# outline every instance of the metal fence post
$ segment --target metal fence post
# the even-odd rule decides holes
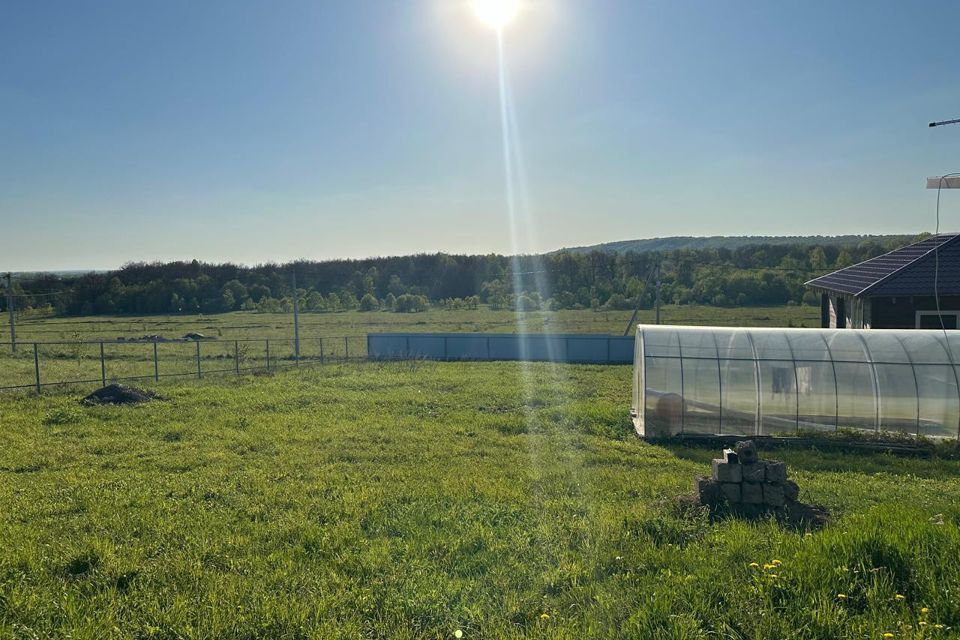
[[[101,378],[102,386],[106,386],[106,376],[105,359],[104,344],[101,340],[100,345],[100,354],[101,374]]]
[[[155,382],[159,382],[159,374],[158,351],[158,345],[155,339],[153,345],[154,372]]]
[[[35,367],[35,375],[36,391],[38,395],[41,393],[40,368],[39,370],[39,358],[38,343],[33,344]]]
[[[198,339],[196,342],[196,351],[197,371],[198,379],[202,378],[201,359],[201,351],[200,342]]]
[[[349,346],[348,337],[346,336],[344,337],[345,349],[345,360],[349,360]]]
[[[235,351],[234,355],[235,359],[235,367],[236,375],[240,375],[239,349],[239,342],[237,339],[235,342]]]
[[[323,343],[323,337],[319,338],[320,352],[320,358],[321,364],[325,364],[325,359]]]
[[[270,342],[267,338],[265,342],[266,344],[266,369],[268,373],[270,370]]]

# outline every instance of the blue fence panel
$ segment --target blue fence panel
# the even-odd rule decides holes
[[[373,336],[368,336],[368,343],[369,357],[374,357],[374,353],[373,349],[375,344],[376,357],[381,359],[402,358],[410,358],[407,340],[407,336],[403,335],[381,335],[372,340]]]
[[[607,362],[609,359],[609,346],[610,342],[608,337],[582,337],[570,338],[568,341],[568,354],[570,362]]]
[[[368,334],[368,356],[373,359],[421,358],[439,360],[515,360],[590,363],[633,364],[634,338],[591,334]]]
[[[489,353],[489,342],[486,336],[466,335],[447,336],[447,359],[464,360],[487,360],[490,358]]]
[[[610,361],[621,363],[633,363],[634,359],[635,345],[635,338],[632,336],[628,337],[614,337],[609,340],[610,354]]]
[[[414,335],[407,336],[410,352],[416,354],[420,353],[429,354],[445,354],[445,337],[427,334]]]

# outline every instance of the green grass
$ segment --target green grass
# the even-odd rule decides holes
[[[0,401],[0,638],[452,638],[459,629],[465,638],[813,638],[950,638],[960,619],[960,462],[792,450],[778,451],[803,489],[802,499],[828,506],[836,519],[827,529],[807,535],[766,522],[709,522],[703,514],[676,506],[695,474],[706,474],[713,451],[647,444],[633,437],[628,416],[630,367],[415,362],[351,364],[259,376],[159,385],[166,400],[138,407],[80,407],[79,391],[44,396],[6,395]]]
[[[110,340],[156,334],[176,339],[190,330],[225,339],[252,338],[291,338],[293,334],[292,314],[265,314],[250,312],[235,312],[225,314],[122,317],[109,316],[24,319],[19,323],[18,335],[23,342],[43,341]],[[301,333],[305,336],[360,336],[375,332],[517,332],[516,314],[508,310],[493,310],[484,307],[473,311],[454,311],[434,310],[413,314],[379,312],[301,313]],[[752,307],[723,308],[694,305],[683,306],[670,305],[662,309],[662,322],[670,324],[768,326],[819,326],[819,308],[807,306]],[[564,310],[556,312],[532,312],[525,315],[529,330],[537,332],[604,333],[622,335],[632,315],[631,311]],[[653,323],[653,310],[641,310],[638,322]]]
[[[272,364],[291,365],[294,359],[292,315],[286,314],[234,313],[206,316],[171,316],[48,318],[23,320],[17,327],[22,349],[14,357],[6,346],[0,346],[0,387],[35,384],[33,342],[65,342],[69,344],[38,346],[42,383],[101,379],[99,344],[80,344],[84,341],[105,341],[106,380],[154,376],[152,345],[116,343],[117,339],[139,338],[150,334],[178,339],[188,332],[198,332],[218,340],[202,345],[201,369],[208,372],[234,369],[234,340],[269,338]],[[301,319],[301,357],[311,360],[366,356],[366,334],[374,332],[516,332],[518,324],[514,313],[483,308],[473,311],[432,311],[416,314],[346,312],[329,314],[302,314]],[[734,309],[690,306],[665,306],[662,321],[675,324],[716,324],[758,326],[815,326],[818,309],[794,306]],[[604,333],[622,335],[633,312],[597,312],[587,311],[534,312],[526,315],[528,330],[535,332]],[[158,351],[159,369],[162,375],[196,376],[195,344],[160,344]],[[266,368],[268,350],[264,341],[240,343],[241,368]],[[639,322],[653,322],[653,311],[642,311]]]

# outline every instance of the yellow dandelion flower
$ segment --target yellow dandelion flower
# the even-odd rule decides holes
[[[847,599],[848,596],[847,595],[843,593],[840,593],[836,595],[838,599],[843,600]]]
[[[540,619],[545,620],[545,619],[549,619],[550,616],[546,613],[542,613],[540,616]]]
[[[765,570],[769,570],[775,568],[775,565],[766,563],[766,564],[763,565],[763,569]]]
[[[778,578],[778,574],[769,574],[768,578],[769,577],[771,579],[776,579]]]
[[[780,560],[776,559],[775,558],[772,562],[773,565],[778,567],[782,565],[782,563]]]
[[[945,628],[944,624],[938,623],[934,625],[934,628],[941,630]]]
[[[458,639],[462,638],[463,637],[463,633],[462,630],[459,629],[454,632],[454,637]]]
[[[929,613],[930,609],[928,607],[925,607],[921,608],[921,614],[923,614],[925,615]]]
[[[883,638],[893,638],[895,637],[893,633],[887,632],[882,635]]]
[[[755,562],[751,562],[749,565],[749,567],[754,568],[759,568],[760,565],[759,564]]]
[[[921,621],[917,624],[921,627],[925,627],[929,624],[925,621]]]
[[[907,598],[903,595],[901,594],[897,594],[893,597],[898,601],[902,601],[906,599]]]

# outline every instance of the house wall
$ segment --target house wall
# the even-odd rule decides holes
[[[829,321],[828,328],[863,328],[863,322],[864,314],[863,301],[848,295],[830,293],[828,296],[828,317]]]
[[[918,311],[932,311],[936,309],[936,300],[931,296],[903,296],[901,297],[881,297],[871,298],[870,328],[895,329],[908,329],[916,327],[916,315]],[[948,296],[939,298],[941,311],[960,312],[960,296]]]

